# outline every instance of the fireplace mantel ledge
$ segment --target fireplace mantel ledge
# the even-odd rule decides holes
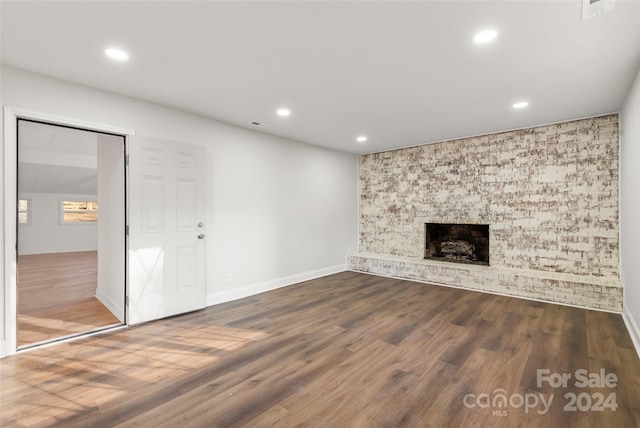
[[[478,272],[491,272],[497,274],[501,274],[518,275],[528,277],[544,279],[550,279],[558,281],[581,282],[597,285],[616,286],[623,287],[617,277],[611,277],[588,275],[582,275],[558,272],[522,269],[497,266],[491,266],[472,264],[447,262],[445,261],[420,259],[393,255],[364,252],[350,254],[350,256],[369,258],[381,260],[396,261],[404,262],[423,265],[430,265],[445,268]]]
[[[346,257],[349,270],[455,287],[547,301],[575,306],[618,312],[622,311],[622,285],[618,277],[606,277],[493,266],[487,266],[420,259],[393,255],[364,252],[350,254]]]

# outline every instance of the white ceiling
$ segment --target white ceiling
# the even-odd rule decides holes
[[[170,1],[1,2],[3,64],[162,104],[256,130],[350,152],[363,153],[609,113],[619,110],[640,64],[640,1],[617,1],[613,12],[581,21],[581,0],[563,1],[443,1],[333,2],[311,1],[272,2]],[[500,32],[495,43],[478,47],[471,42],[474,33],[490,26]],[[112,45],[128,50],[131,60],[119,65],[104,57],[103,50]],[[527,109],[515,111],[510,106],[522,98],[531,102]],[[275,110],[284,105],[293,111],[287,119],[276,116]],[[253,128],[249,121],[266,122],[268,128]],[[354,140],[362,133],[370,139],[362,145]]]
[[[97,134],[93,132],[71,128],[24,120],[20,120],[18,125],[19,139],[19,148],[21,152],[25,150],[58,153],[66,155],[81,155],[94,159],[93,167],[96,167],[97,151]]]
[[[40,193],[62,195],[97,195],[97,170],[95,169],[66,166],[24,163],[20,163],[18,171],[18,189],[20,194],[29,193]]]
[[[18,193],[46,193],[62,195],[97,195],[97,133],[29,121],[19,120],[18,125]]]

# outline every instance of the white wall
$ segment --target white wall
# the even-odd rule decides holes
[[[624,289],[624,310],[623,315],[628,328],[633,339],[639,356],[640,356],[640,285],[640,220],[640,166],[640,69],[627,97],[621,113],[621,141],[620,164],[620,229],[621,279]]]
[[[124,285],[125,273],[125,186],[124,138],[110,135],[98,134],[97,139],[99,220],[98,225],[98,280],[96,296],[121,322],[125,322],[125,289]]]
[[[209,304],[237,297],[295,281],[345,269],[347,252],[357,250],[357,164],[356,155],[333,151],[255,132],[184,112],[86,87],[4,67],[1,72],[2,105],[32,110],[97,123],[132,129],[139,135],[203,145],[207,152],[207,276]],[[231,274],[233,283],[226,283],[227,274]]]
[[[59,224],[59,199],[84,200],[97,200],[97,195],[67,195],[36,193],[19,193],[19,199],[31,198],[31,225],[20,225],[18,229],[18,255],[68,252],[79,251],[94,251],[98,249],[98,227],[96,223],[88,224]]]

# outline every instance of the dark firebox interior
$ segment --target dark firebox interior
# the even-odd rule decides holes
[[[489,225],[475,224],[458,224],[426,223],[425,259],[430,259],[472,264],[489,265]]]

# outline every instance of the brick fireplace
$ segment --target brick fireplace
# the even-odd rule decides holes
[[[360,252],[348,256],[348,267],[353,270],[592,308],[620,311],[622,307],[622,288],[618,276],[619,257],[618,198],[618,115],[608,115],[599,117],[359,156],[360,200]],[[449,263],[437,257],[429,257],[427,223],[489,225],[490,245],[487,264]],[[448,239],[450,249],[469,254],[466,239]]]

